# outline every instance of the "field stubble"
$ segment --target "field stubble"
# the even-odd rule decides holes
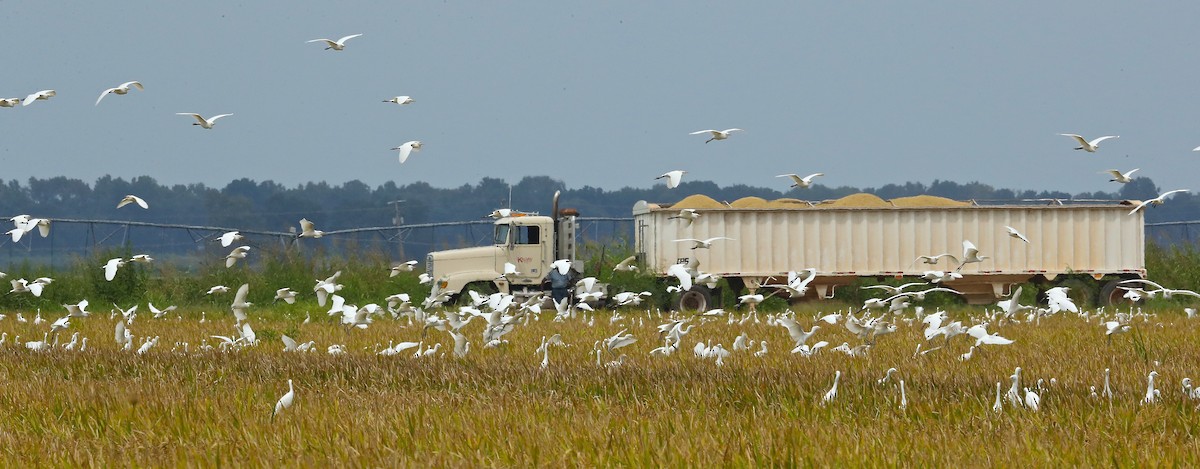
[[[1178,384],[1183,377],[1200,377],[1197,323],[1171,310],[1135,326],[1146,352],[1134,346],[1134,334],[1118,335],[1109,346],[1099,325],[1068,316],[1044,318],[1039,325],[1017,324],[988,328],[1017,342],[1007,346],[984,346],[966,363],[957,359],[973,342],[964,336],[951,339],[944,349],[914,358],[913,351],[924,340],[919,328],[898,320],[899,332],[882,337],[866,357],[853,358],[827,348],[809,359],[792,354],[787,330],[765,324],[728,325],[723,319],[696,327],[670,358],[647,355],[658,344],[658,315],[627,311],[628,318],[612,325],[601,312],[592,328],[578,320],[555,324],[548,313],[505,336],[512,342],[496,350],[479,347],[479,322],[464,327],[473,345],[465,359],[452,358],[453,343],[447,333],[430,329],[425,343],[441,342],[444,355],[415,359],[410,352],[391,357],[375,356],[376,344],[420,339],[421,331],[402,320],[381,319],[365,330],[346,331],[325,317],[301,325],[302,318],[257,307],[251,319],[262,343],[235,353],[196,350],[204,337],[230,332],[232,319],[218,312],[200,324],[198,311],[184,312],[184,319],[138,318],[130,328],[139,337],[160,335],[160,344],[144,355],[119,351],[112,338],[114,321],[105,314],[73,321],[63,338],[76,331],[91,339],[86,352],[31,352],[11,339],[38,340],[47,328],[5,319],[0,327],[10,338],[0,349],[0,448],[9,464],[96,465],[364,465],[514,466],[809,465],[1038,465],[1063,464],[1170,465],[1195,463],[1197,453],[1195,403],[1184,401]],[[1053,377],[1038,413],[1006,405],[1001,414],[992,413],[996,381],[1009,388],[1008,375],[1022,366],[1024,387]],[[770,352],[762,358],[738,351],[721,367],[691,354],[697,340],[730,345],[743,330],[754,340],[768,340]],[[592,344],[627,327],[639,341],[619,351],[629,356],[619,367],[597,366]],[[843,327],[824,325],[810,341],[859,343]],[[278,336],[284,332],[301,341],[316,340],[317,353],[284,353]],[[271,422],[270,411],[290,379],[296,384],[295,404]],[[571,346],[551,348],[547,370],[534,350],[542,337],[557,333]],[[1140,405],[1150,370],[1159,371],[1160,404]],[[1112,368],[1115,401],[1091,398],[1089,386],[1103,387],[1103,369]],[[906,386],[907,408],[900,409],[897,383],[877,384],[889,367],[896,367]],[[836,400],[823,406],[820,399],[831,386],[835,371],[843,372]],[[325,346],[346,343],[348,356],[328,356]],[[813,309],[796,314],[805,329],[813,323]],[[975,310],[962,309],[950,316],[966,321]],[[190,342],[190,352],[172,351],[176,342]]]

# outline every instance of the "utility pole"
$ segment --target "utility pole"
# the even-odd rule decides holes
[[[405,260],[403,239],[401,235],[401,231],[400,227],[404,224],[404,220],[401,214],[401,204],[405,202],[405,200],[395,200],[387,202],[388,205],[392,205],[394,207],[393,226],[397,227],[396,239],[398,246],[398,253],[401,260]]]
[[[403,225],[404,221],[401,215],[401,204],[405,202],[405,200],[396,200],[387,202],[388,205],[393,205],[394,209],[394,216],[392,220],[394,226],[399,226]]]

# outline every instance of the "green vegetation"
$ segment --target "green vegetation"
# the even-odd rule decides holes
[[[94,305],[105,307],[111,303],[127,306],[134,303],[152,302],[161,307],[172,304],[190,308],[226,308],[229,297],[205,295],[211,286],[224,285],[234,289],[243,282],[252,284],[250,301],[257,304],[271,304],[276,289],[288,287],[299,293],[297,305],[280,304],[278,309],[287,312],[318,309],[311,287],[317,278],[323,279],[339,270],[343,271],[342,282],[355,298],[365,302],[381,302],[388,295],[406,291],[417,304],[427,296],[430,287],[418,284],[417,277],[421,269],[394,277],[387,276],[392,262],[387,253],[374,247],[360,249],[349,245],[334,255],[321,251],[302,253],[290,247],[273,247],[268,245],[254,249],[249,258],[227,269],[223,259],[196,259],[185,262],[155,262],[147,266],[133,263],[121,268],[113,282],[104,281],[102,265],[112,257],[131,257],[131,249],[105,250],[87,258],[75,258],[69,269],[52,272],[45,267],[24,263],[8,271],[6,280],[50,276],[54,279],[41,298],[17,294],[0,295],[0,308],[28,311],[39,309],[50,312],[62,311],[61,305],[87,299]],[[627,241],[618,240],[609,245],[585,244],[585,274],[610,284],[610,292],[629,291],[651,291],[655,307],[668,308],[670,304],[665,282],[643,272],[613,272],[611,267],[633,253]],[[1189,244],[1163,248],[1152,244],[1146,247],[1146,264],[1151,279],[1173,288],[1200,289],[1200,249]],[[860,290],[861,286],[883,283],[897,285],[914,279],[862,279],[838,289],[836,299],[825,304],[858,305],[878,292]],[[1094,305],[1094,300],[1083,296],[1098,293],[1099,285],[1081,277],[1067,282],[1074,287],[1072,294],[1081,305]],[[924,304],[928,307],[951,307],[963,304],[960,298],[951,294],[938,293],[929,296]],[[718,286],[722,293],[713,306],[736,310],[738,300],[724,279]],[[1055,284],[1024,284],[1022,304],[1036,303],[1039,293]],[[788,306],[784,299],[773,297],[759,307],[765,311],[778,311]],[[1179,305],[1191,302],[1186,296],[1167,300],[1155,300],[1154,304]]]
[[[114,282],[104,282],[100,267],[108,257],[129,256],[127,251],[104,252],[60,273],[41,299],[23,293],[2,296],[0,376],[7,392],[0,394],[0,459],[8,466],[264,466],[423,465],[446,466],[928,466],[1195,465],[1200,411],[1182,396],[1178,384],[1184,377],[1200,378],[1199,320],[1181,314],[1189,299],[1155,300],[1129,332],[1107,341],[1098,322],[1063,314],[1031,323],[994,322],[989,328],[1017,343],[979,348],[968,362],[958,360],[973,342],[964,336],[925,343],[919,322],[895,318],[899,331],[882,337],[865,357],[850,357],[827,347],[811,359],[792,354],[786,329],[768,325],[766,315],[783,310],[785,303],[764,303],[760,321],[699,323],[672,357],[651,357],[648,352],[661,344],[656,326],[668,321],[656,308],[622,308],[615,322],[608,311],[597,313],[592,327],[581,319],[554,322],[550,311],[516,328],[500,348],[482,348],[480,318],[462,329],[473,345],[466,357],[454,358],[449,334],[383,315],[367,329],[347,331],[317,307],[311,293],[312,282],[340,269],[348,300],[380,303],[391,293],[409,292],[417,302],[427,290],[412,272],[388,278],[388,257],[370,249],[348,257],[261,248],[249,262],[229,269],[215,259],[180,267],[166,263],[123,267]],[[72,320],[60,342],[76,332],[89,339],[88,351],[31,352],[22,343],[41,339],[49,324],[33,325],[36,308],[50,321],[63,315],[60,304],[92,299],[93,317]],[[208,286],[251,284],[250,320],[261,343],[235,352],[200,349],[232,331],[231,294],[206,296]],[[129,326],[137,348],[146,337],[159,337],[159,344],[143,355],[117,349],[108,301],[126,307],[147,302],[182,305],[177,312],[159,320],[144,312]],[[611,272],[611,266],[628,255],[627,248],[590,246],[587,271],[621,290],[651,290],[662,303],[662,284],[644,274]],[[1197,250],[1150,248],[1146,258],[1155,278],[1173,287],[1194,288]],[[1009,376],[1018,365],[1024,369],[1024,386],[1046,380],[1039,413],[1007,405],[999,415],[991,410],[997,381],[1007,388]],[[770,345],[765,357],[737,351],[723,366],[693,356],[691,348],[700,341],[731,346],[740,333]],[[598,365],[591,345],[624,329],[638,338],[621,366]],[[818,317],[861,301],[849,287],[843,300],[792,305],[806,331]],[[373,352],[403,340],[442,345],[431,357],[379,356]],[[975,324],[984,310],[931,296],[925,308],[946,307],[952,319]],[[290,378],[296,385],[295,405],[271,422],[270,412]],[[552,348],[546,370],[534,351],[542,337],[559,333],[570,346]],[[810,341],[861,343],[841,326],[824,326]],[[284,353],[281,335],[316,342],[315,353]],[[1091,397],[1090,386],[1102,387],[1104,368],[1113,369],[1114,401]],[[1142,406],[1148,372],[1158,371],[1161,402]],[[893,366],[905,381],[907,406],[901,410],[898,386],[876,382]],[[270,304],[275,289],[286,285],[303,294],[297,305]],[[843,372],[836,400],[820,404],[836,370]],[[18,266],[12,278],[42,276],[36,267]],[[325,348],[345,344],[347,355],[330,356]],[[914,357],[916,345],[940,350]],[[18,311],[30,322],[14,320]]]

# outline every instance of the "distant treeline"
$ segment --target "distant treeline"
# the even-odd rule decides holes
[[[548,213],[552,193],[562,191],[562,206],[577,208],[584,216],[630,217],[633,204],[639,200],[675,202],[690,194],[703,194],[722,202],[750,196],[772,199],[787,197],[814,201],[835,198],[858,192],[872,193],[886,199],[924,194],[963,200],[1034,198],[1081,199],[1150,199],[1160,191],[1149,178],[1138,178],[1109,192],[1070,194],[1065,192],[1000,189],[979,182],[961,183],[936,180],[928,184],[913,182],[870,188],[816,186],[784,192],[769,188],[740,185],[721,186],[707,181],[684,182],[674,190],[660,184],[650,188],[625,188],[610,190],[587,186],[571,189],[548,176],[529,176],[512,185],[494,177],[452,188],[436,188],[421,182],[400,186],[390,182],[373,188],[357,180],[334,186],[321,181],[288,187],[275,182],[238,179],[219,189],[200,184],[166,186],[147,176],[126,179],[103,176],[90,185],[82,180],[59,177],[44,179],[31,178],[24,185],[14,179],[0,185],[0,215],[29,214],[36,217],[118,220],[219,226],[287,232],[301,217],[315,221],[322,230],[393,225],[397,200],[404,224],[459,221],[481,218],[495,209],[505,207]],[[1191,194],[1177,194],[1169,203],[1147,211],[1147,222],[1200,219],[1200,198]],[[136,194],[149,202],[149,211],[130,206],[117,210],[115,204],[126,194]]]

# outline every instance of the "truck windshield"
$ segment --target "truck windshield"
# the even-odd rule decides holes
[[[494,243],[497,245],[504,245],[508,243],[509,232],[511,227],[512,226],[505,224],[501,225],[495,225],[495,239]]]

